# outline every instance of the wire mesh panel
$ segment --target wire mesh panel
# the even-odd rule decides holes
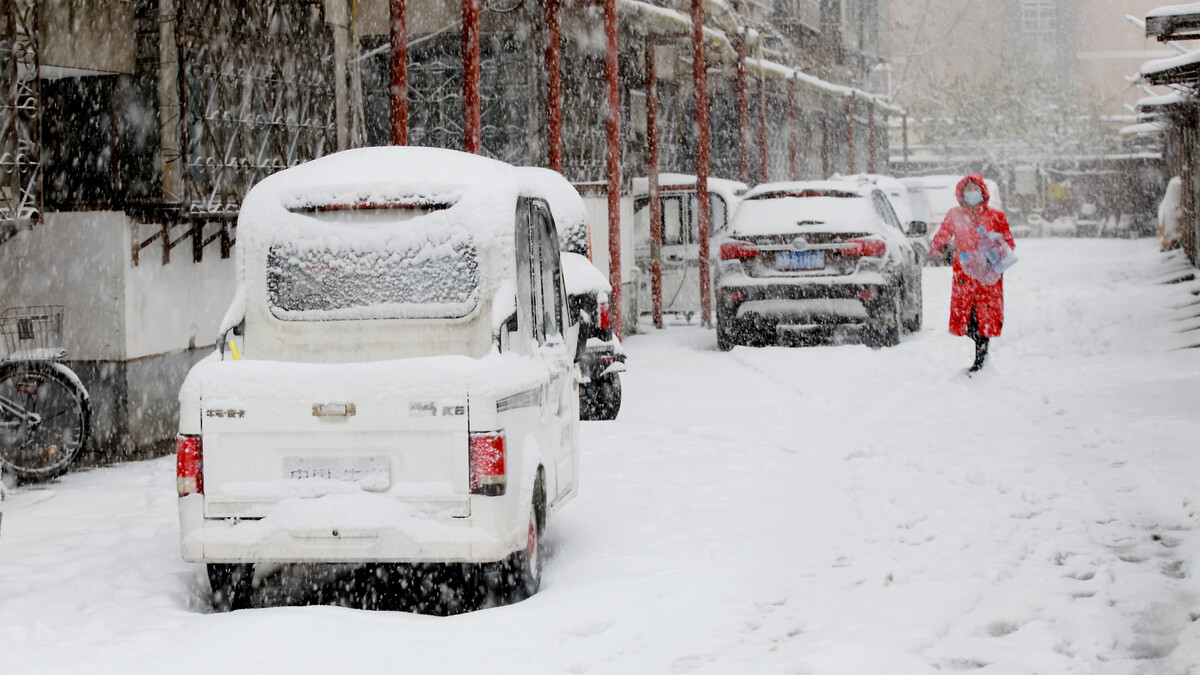
[[[605,121],[607,113],[607,92],[603,52],[593,52],[582,49],[572,42],[564,45],[563,90],[563,136],[564,174],[574,182],[600,181],[605,179],[607,139]]]
[[[536,121],[543,115],[537,85],[537,65],[528,42],[510,34],[490,34],[482,37],[480,47],[481,94],[480,98],[483,150],[486,155],[516,165],[536,164],[540,155]],[[462,150],[464,130],[461,36],[453,34],[422,41],[410,48],[410,62],[408,66],[409,118],[409,144]]]
[[[41,106],[38,53],[37,0],[4,0],[0,12],[0,225],[16,226],[27,225],[37,218],[41,208]]]
[[[184,173],[185,195],[193,216],[214,216],[235,213],[248,189],[267,175],[332,152],[336,147],[333,40],[319,0],[265,0],[246,4],[237,0],[191,0],[181,3],[178,29],[183,103]]]
[[[9,358],[38,358],[45,359],[57,356],[61,342],[63,306],[29,306],[9,308],[0,315],[0,335],[3,336],[5,351]]]

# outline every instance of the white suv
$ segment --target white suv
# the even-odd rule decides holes
[[[520,595],[535,593],[540,583],[540,539],[548,516],[574,496],[578,486],[578,326],[570,324],[553,215],[535,180],[504,163],[458,152],[425,148],[368,148],[339,153],[272,175],[248,193],[238,220],[238,292],[223,323],[218,351],[192,369],[182,387],[177,470],[183,558],[207,564],[216,608],[248,607],[254,563],[467,563],[489,570],[486,577]]]

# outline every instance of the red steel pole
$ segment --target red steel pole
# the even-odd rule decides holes
[[[406,5],[405,0],[390,0],[390,44],[391,48],[390,71],[391,80],[389,89],[391,109],[391,144],[397,146],[407,145],[408,127],[407,80],[407,44]]]
[[[795,95],[796,81],[794,77],[788,80],[787,96],[788,116],[789,142],[789,180],[799,180],[798,161],[797,114],[796,116]]]
[[[561,173],[563,168],[562,145],[562,107],[561,62],[560,7],[560,0],[546,0],[545,8],[548,42],[545,54],[546,67],[548,71],[548,163],[551,170]]]
[[[618,47],[618,32],[616,0],[604,0],[604,23],[606,42],[605,66],[607,85],[607,177],[609,256],[609,277],[612,288],[611,304],[615,335],[619,338],[623,335],[622,280],[620,238],[620,145],[619,126],[620,106]]]
[[[482,153],[482,142],[480,74],[480,0],[462,0],[462,41],[464,108],[464,150],[469,153],[478,154]]]
[[[868,173],[877,173],[877,135],[875,115],[876,111],[874,105],[868,105],[868,134],[869,152]]]
[[[760,182],[764,183],[768,181],[767,115],[767,81],[765,75],[760,72],[759,87],[759,102],[760,106],[759,115],[759,150],[760,172]]]
[[[848,174],[854,174],[856,169],[855,162],[854,121],[854,97],[852,93],[846,100],[847,149],[848,165]]]
[[[663,329],[662,272],[662,223],[661,204],[659,200],[659,141],[657,123],[658,99],[654,36],[647,36],[646,41],[647,140],[648,148],[649,213],[651,248],[651,277],[653,324],[658,329]]]
[[[704,18],[702,0],[691,0],[691,15],[693,27],[693,63],[696,106],[696,119],[698,131],[697,174],[697,194],[699,217],[699,267],[701,303],[701,326],[711,327],[712,296],[709,260],[709,239],[711,227],[711,209],[708,194],[709,152],[710,139],[706,64],[703,37]],[[738,60],[742,65],[743,59]]]
[[[821,152],[822,166],[822,177],[827,178],[831,175],[832,165],[831,147],[830,108],[830,104],[829,100],[823,100],[822,107],[822,148]]]
[[[749,124],[748,101],[748,88],[746,68],[746,45],[744,36],[738,36],[735,40],[737,59],[736,75],[738,92],[738,109],[739,168],[741,181],[748,184],[751,182],[749,165],[748,142],[747,136]]]

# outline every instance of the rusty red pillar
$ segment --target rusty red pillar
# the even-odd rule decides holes
[[[480,86],[480,0],[462,0],[462,37],[464,116],[464,150],[469,153],[478,154],[482,152],[481,99]]]
[[[406,5],[405,0],[390,0],[390,45],[391,49],[390,68],[390,84],[389,91],[391,111],[391,144],[397,146],[407,145],[408,125],[407,80],[407,44]]]
[[[788,147],[789,167],[789,180],[799,180],[798,161],[797,114],[796,116],[795,95],[796,81],[793,76],[787,82],[788,132],[789,143]]]
[[[868,138],[869,146],[868,173],[878,173],[877,160],[877,146],[876,111],[875,106],[872,104],[868,106]]]
[[[759,142],[760,182],[764,183],[768,181],[767,112],[767,80],[764,74],[760,70],[759,89]]]
[[[560,0],[545,0],[545,15],[548,42],[546,47],[545,60],[548,73],[548,164],[550,169],[561,173],[563,168],[562,147],[562,107],[561,62],[560,7]]]
[[[709,259],[709,241],[711,226],[711,207],[708,194],[709,154],[710,137],[708,110],[707,74],[703,36],[704,17],[703,10],[703,0],[691,0],[691,12],[693,35],[693,61],[696,119],[698,134],[697,163],[697,194],[699,217],[699,271],[701,315],[701,326],[711,327],[712,296]],[[739,64],[744,65],[744,59],[739,57]]]
[[[609,263],[609,278],[612,289],[611,303],[614,334],[619,338],[623,334],[622,280],[620,238],[620,140],[619,131],[620,101],[618,59],[618,32],[616,0],[604,0],[604,23],[606,43],[605,66],[607,85],[607,116],[606,120],[607,142],[607,184]]]
[[[830,122],[830,101],[824,100],[822,106],[822,147],[821,151],[822,167],[822,178],[828,178],[831,174],[832,166],[831,143],[832,145]]]
[[[854,126],[854,97],[852,93],[846,100],[847,154],[848,165],[847,170],[847,174],[854,174],[856,170],[855,157]]]
[[[736,75],[738,94],[737,104],[738,108],[739,169],[741,181],[748,184],[751,182],[749,163],[748,140],[749,115],[748,110],[748,86],[746,68],[746,45],[744,36],[738,36],[735,40],[737,58]]]
[[[648,165],[647,172],[649,184],[649,209],[651,252],[651,270],[652,314],[654,326],[659,329],[663,328],[662,273],[662,223],[661,204],[659,200],[659,143],[657,123],[658,97],[654,36],[647,36],[646,41],[646,80]]]

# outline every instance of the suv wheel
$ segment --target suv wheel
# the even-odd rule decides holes
[[[878,315],[871,318],[866,328],[865,343],[873,349],[896,346],[900,343],[903,320],[903,306],[900,289],[896,288],[889,291],[884,295]]]

